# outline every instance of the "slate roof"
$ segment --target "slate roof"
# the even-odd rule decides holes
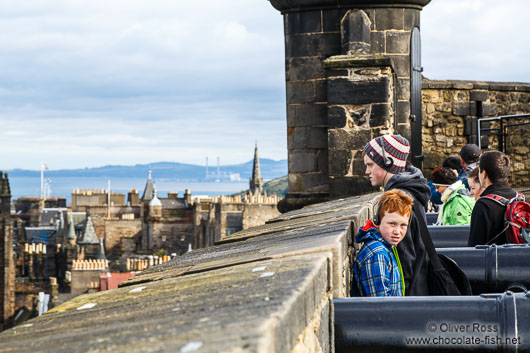
[[[152,180],[152,174],[151,170],[149,170],[148,177],[141,200],[144,201],[149,201],[153,199],[154,195],[154,186]]]
[[[77,241],[78,244],[99,244],[99,240],[95,232],[92,221],[90,216],[88,216],[86,222],[83,232]]]

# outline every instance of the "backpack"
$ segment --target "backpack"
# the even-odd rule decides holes
[[[524,195],[518,192],[515,197],[511,199],[504,198],[498,195],[492,194],[482,196],[479,198],[484,198],[492,200],[505,207],[506,208],[504,216],[504,220],[505,228],[491,240],[487,244],[492,242],[506,231],[506,236],[509,243],[518,244],[530,243],[530,203],[526,202]]]

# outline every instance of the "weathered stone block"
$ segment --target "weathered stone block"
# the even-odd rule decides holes
[[[371,133],[369,129],[355,130],[332,129],[328,129],[328,146],[329,150],[335,149],[338,150],[344,150],[359,149],[363,148],[366,143],[371,139]]]
[[[411,122],[410,116],[411,114],[410,102],[408,101],[398,101],[397,104],[396,114],[395,118],[398,124],[410,124]]]
[[[372,187],[368,178],[352,177],[330,177],[329,188],[330,196],[333,197],[352,195],[361,195],[373,192],[378,191],[378,190]]]
[[[493,103],[483,103],[482,106],[482,115],[485,116],[494,116],[498,114],[498,112],[497,105]]]
[[[402,8],[376,8],[375,11],[375,29],[379,31],[384,30],[404,30],[404,13]]]
[[[484,90],[478,91],[479,90],[474,90],[470,92],[470,101],[486,101],[488,98],[488,91]]]
[[[396,81],[398,81],[397,87],[398,97],[399,100],[410,100],[410,78],[400,78]]]
[[[295,128],[290,127],[288,128],[287,129],[287,144],[288,150],[294,150],[294,136]]]
[[[366,13],[361,10],[351,10],[342,21],[341,28],[341,36],[342,50],[343,54],[361,53],[369,53],[371,44],[370,30],[371,23]]]
[[[404,15],[405,29],[412,29],[415,27],[419,27],[420,25],[420,11],[416,9],[411,9],[405,8],[404,11]]]
[[[453,113],[454,115],[465,116],[475,116],[477,112],[476,103],[477,102],[457,102],[453,104]]]
[[[287,104],[306,103],[310,103],[315,101],[315,85],[313,81],[307,81],[303,82],[287,82],[286,86]]]
[[[393,67],[396,73],[399,78],[410,77],[410,57],[407,55],[388,55],[389,58],[391,58]]]
[[[295,106],[295,126],[327,126],[328,122],[327,115],[327,105],[323,104],[304,104]]]
[[[286,75],[287,81],[297,81],[315,79],[320,79],[325,77],[326,73],[322,66],[322,63],[320,59],[315,57],[304,57],[300,58],[294,58],[286,60]]]
[[[384,53],[385,51],[385,32],[382,32],[376,31],[371,33],[371,48],[373,53]]]
[[[371,108],[370,119],[370,127],[386,127],[390,126],[391,115],[391,111],[389,103],[385,103],[381,104],[373,104]]]
[[[349,71],[346,69],[326,69],[326,73],[328,78],[333,77],[342,77],[346,76],[346,78],[349,74]]]
[[[347,117],[345,108],[342,106],[331,106],[329,107],[328,108],[328,126],[331,128],[342,128],[346,127]]]
[[[290,171],[288,175],[288,189],[290,193],[298,193],[303,192],[301,174],[297,173],[293,173]]]
[[[328,152],[330,157],[329,160],[329,176],[345,176],[351,173],[353,166],[352,154],[351,150],[329,150]]]
[[[323,79],[321,80],[316,80],[315,83],[315,102],[320,102],[324,103],[327,102],[327,80]]]
[[[323,33],[319,34],[311,34],[289,35],[285,35],[286,46],[285,44],[286,58],[307,56],[322,57],[327,57],[340,54],[341,52],[341,42],[339,33]]]
[[[410,124],[398,124],[397,128],[397,132],[408,140],[411,141],[411,128]]]
[[[350,128],[360,127],[364,125],[369,122],[372,109],[371,105],[364,105],[362,106],[346,106],[347,112],[349,116],[347,127]]]
[[[442,103],[443,101],[443,96],[439,90],[429,89],[423,89],[422,92],[422,101],[424,102],[437,103]]]
[[[328,192],[329,188],[329,177],[327,173],[307,173],[302,175],[302,187],[305,192],[316,193]]]
[[[307,147],[307,139],[308,141],[307,134],[307,128],[298,127],[294,129],[294,136],[293,134],[294,142],[294,149],[306,149]]]
[[[326,10],[322,11],[323,32],[339,32],[340,30],[340,20],[342,16],[341,11],[339,10],[332,9],[330,10]]]
[[[296,126],[296,106],[294,105],[287,105],[287,125],[288,127],[292,127]]]
[[[383,103],[388,101],[391,93],[390,88],[390,80],[386,77],[382,77],[377,80],[364,80],[356,81],[343,78],[332,79],[328,80],[328,104],[358,104],[379,103]]]
[[[319,171],[324,172],[328,172],[329,168],[328,164],[329,162],[328,153],[328,149],[326,148],[327,149],[322,149],[317,151],[317,167]]]
[[[464,120],[464,129],[463,133],[467,136],[472,135],[477,135],[478,128],[477,127],[477,118],[475,117],[466,117]]]
[[[363,146],[362,148],[356,151],[353,160],[352,175],[361,176],[365,176],[366,168],[365,164],[364,163],[364,159],[362,153]],[[365,144],[369,142],[367,140]]]
[[[386,53],[393,54],[408,54],[410,50],[410,36],[411,36],[410,32],[386,31]]]
[[[284,33],[289,34],[298,34],[307,33],[322,32],[322,15],[320,10],[315,11],[293,12],[285,14],[284,17],[287,31]]]
[[[317,171],[317,151],[303,151],[293,150],[288,152],[289,158],[288,157],[289,173],[296,173],[313,172]]]
[[[320,127],[314,127],[312,128],[308,128],[308,138],[307,147],[311,149],[325,149],[328,147],[327,128],[323,127],[319,128]]]

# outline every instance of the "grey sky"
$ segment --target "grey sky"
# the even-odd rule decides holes
[[[38,169],[42,160],[52,169],[173,161],[202,164],[207,156],[213,161],[219,155],[222,164],[241,163],[251,159],[255,140],[259,143],[261,158],[286,159],[284,56],[282,16],[265,0],[197,0],[193,1],[143,0],[3,0],[0,7],[0,169]],[[530,6],[526,0],[434,0],[422,12],[423,74],[432,79],[465,79],[530,82],[529,55],[525,18]]]

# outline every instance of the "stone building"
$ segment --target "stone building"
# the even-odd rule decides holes
[[[50,198],[43,199],[35,197],[22,197],[13,201],[15,211],[27,227],[36,227],[38,226],[49,225],[53,218],[47,217],[52,210],[65,209],[66,207],[66,198],[62,197]]]
[[[152,178],[151,171],[149,171],[148,179],[141,199],[142,203],[142,228],[139,240],[137,246],[137,253],[152,254],[158,252],[184,254],[193,243],[193,209],[190,192],[187,189],[183,198],[179,198],[177,192],[170,192],[166,198],[159,198],[154,184]]]
[[[14,287],[15,285],[15,273],[13,255],[13,230],[11,218],[11,195],[9,181],[7,172],[0,172],[0,270],[0,330],[6,329],[12,325],[14,313],[15,297]]]
[[[281,200],[275,195],[268,196],[258,195],[246,195],[244,199],[239,195],[234,197],[228,196],[220,196],[213,198],[197,200],[194,204],[194,239],[193,248],[203,248],[214,245],[218,241],[222,240],[239,231],[261,225],[280,214],[277,208],[278,201]]]

